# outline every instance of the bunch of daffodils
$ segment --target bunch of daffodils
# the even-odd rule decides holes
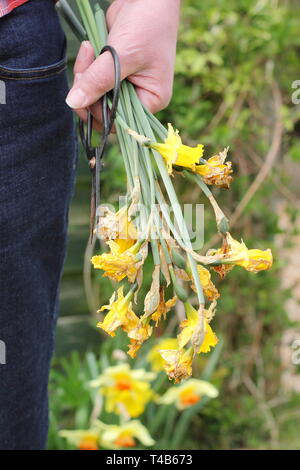
[[[168,377],[176,383],[191,376],[194,355],[207,353],[217,344],[218,339],[211,326],[216,310],[216,302],[220,295],[212,280],[212,271],[217,272],[223,279],[234,266],[239,266],[253,273],[272,267],[272,255],[270,250],[248,249],[244,242],[239,242],[230,235],[228,222],[208,186],[230,189],[232,178],[232,164],[227,159],[228,148],[207,158],[202,144],[192,147],[184,145],[178,131],[169,123],[167,129],[141,104],[131,83],[122,81],[119,105],[115,123],[117,135],[127,175],[127,193],[123,207],[116,214],[106,209],[99,218],[95,230],[98,236],[105,240],[108,251],[92,257],[93,267],[119,285],[108,303],[98,310],[106,315],[97,325],[112,337],[119,328],[127,334],[129,342],[128,355],[135,357],[140,348],[158,326],[169,317],[177,302],[183,302],[187,318],[180,323],[180,330],[176,341],[162,348],[159,353]],[[177,177],[184,178],[190,183],[200,187],[211,205],[215,215],[217,229],[222,239],[221,247],[210,251],[205,255],[197,253],[193,248],[188,228],[172,182]],[[106,26],[102,10],[98,6],[93,12],[88,0],[77,0],[84,27],[97,55],[106,41]],[[143,282],[143,270],[145,259],[150,256],[152,260],[152,284],[144,300],[144,311],[139,316],[134,310],[139,290]],[[101,386],[105,395],[112,386],[113,379],[102,379]],[[111,392],[108,409],[117,411],[115,394]],[[188,290],[197,294],[197,305],[191,306]],[[139,389],[137,378],[131,378],[137,380],[136,389],[147,399],[149,392],[146,387]],[[170,218],[170,208],[174,214],[174,218]],[[124,396],[129,392],[122,390]]]

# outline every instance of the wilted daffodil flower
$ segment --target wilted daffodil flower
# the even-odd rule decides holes
[[[136,327],[139,321],[139,319],[133,311],[132,308],[132,303],[131,301],[134,294],[134,290],[130,290],[124,298],[123,291],[123,286],[118,289],[117,294],[117,300],[116,298],[116,294],[114,293],[110,300],[110,304],[102,306],[97,312],[101,312],[104,310],[109,310],[105,317],[103,321],[98,323],[97,326],[102,329],[111,336],[115,336],[115,330],[120,327],[126,332],[130,331]]]
[[[192,365],[194,353],[192,348],[189,348],[187,351],[183,350],[161,350],[159,351],[164,361],[164,368],[170,380],[174,380],[174,383],[178,383],[185,379],[189,378],[192,373]]]
[[[120,327],[127,333],[130,343],[128,353],[133,359],[145,340],[146,341],[151,335],[153,329],[150,323],[150,317],[144,316],[140,318],[132,311],[132,300],[137,284],[136,282],[124,298],[123,293],[123,287],[119,288],[117,292],[117,299],[115,299],[115,292],[110,300],[110,304],[102,306],[98,312],[105,310],[109,310],[103,321],[98,323],[97,326],[101,328],[111,336],[115,336],[115,330]]]
[[[99,429],[94,428],[87,430],[60,430],[59,435],[67,439],[68,442],[75,447],[80,450],[99,450],[100,446],[100,436]]]
[[[92,381],[90,386],[99,387],[100,394],[106,397],[105,405],[107,412],[132,417],[136,417],[143,413],[146,405],[153,398],[154,394],[149,383],[156,377],[154,373],[147,372],[143,369],[131,369],[127,363],[107,368],[103,374],[99,378]]]
[[[181,322],[180,327],[182,328],[182,332],[178,336],[178,341],[180,350],[190,341],[195,344],[194,336],[196,331],[199,326],[199,320],[201,323],[201,318],[199,318],[199,312],[192,307],[193,306],[186,301],[185,306],[187,318]],[[218,339],[214,332],[209,324],[208,320],[212,317],[214,312],[211,310],[215,307],[213,303],[209,310],[204,310],[202,321],[203,329],[202,336],[203,334],[203,339],[198,350],[194,352],[201,353],[206,353],[210,351],[211,347],[215,347],[218,342]],[[201,329],[200,332],[201,335]]]
[[[139,319],[135,327],[130,329],[128,332],[128,338],[130,338],[130,343],[128,353],[133,359],[135,357],[137,352],[140,348],[143,343],[151,336],[153,328],[149,325],[150,319],[149,317],[147,318],[143,318]]]
[[[227,155],[228,149],[227,147],[224,151],[208,159],[205,164],[200,164],[196,166],[195,172],[200,175],[205,183],[209,185],[213,185],[228,189],[233,178],[229,175],[232,173],[231,165],[232,166],[231,162],[225,162]]]
[[[173,169],[172,166],[174,165],[190,169],[195,171],[197,165],[199,161],[203,154],[203,148],[204,148],[202,144],[197,145],[197,147],[190,147],[182,144],[181,138],[180,138],[178,130],[175,131],[170,123],[168,125],[168,135],[164,143],[158,143],[146,142],[145,145],[159,152],[163,157],[167,165],[169,174],[172,174]]]
[[[231,270],[234,265],[240,266],[251,272],[256,273],[262,270],[267,270],[271,268],[273,261],[272,253],[270,249],[263,250],[255,249],[248,249],[244,242],[239,242],[234,239],[228,231],[225,236],[222,248],[217,250],[209,250],[208,255],[216,257],[220,255],[220,266],[212,266],[213,269],[219,273],[221,277],[225,276],[227,272]]]
[[[177,297],[175,296],[170,299],[166,301],[165,302],[164,287],[160,286],[160,299],[159,304],[155,312],[151,315],[152,320],[156,322],[156,327],[157,327],[162,317],[165,319],[167,314],[175,305],[177,301]]]
[[[208,269],[201,265],[197,265],[197,269],[199,274],[200,280],[203,290],[204,294],[209,301],[213,301],[219,298],[220,295],[217,289],[211,280],[211,275]],[[191,276],[192,283],[191,287],[196,293],[196,290],[195,285],[193,281],[193,277]]]
[[[134,282],[137,276],[138,270],[143,263],[143,258],[137,254],[141,246],[141,242],[138,242],[130,248],[124,251],[122,251],[119,245],[115,241],[111,240],[106,243],[109,245],[111,252],[98,255],[92,257],[91,261],[95,269],[100,269],[104,271],[104,277],[108,277],[113,280],[118,282],[127,277],[130,282]]]
[[[177,409],[182,410],[187,408],[199,402],[203,396],[214,398],[218,396],[218,390],[212,384],[208,382],[203,380],[193,379],[189,379],[181,385],[172,387],[162,396],[156,401],[160,404],[170,404],[175,403]]]
[[[178,342],[177,338],[165,338],[161,340],[154,346],[153,346],[147,356],[147,360],[151,365],[152,370],[156,372],[158,372],[164,370],[164,365],[165,363],[162,356],[159,351],[162,350],[174,350],[178,349]]]
[[[106,241],[113,240],[119,247],[120,254],[132,247],[136,242],[138,238],[138,234],[133,222],[128,215],[128,209],[125,205],[116,213],[111,211],[106,207],[101,209],[106,213],[100,217],[97,229],[98,236]]]
[[[137,441],[141,442],[145,446],[152,446],[155,442],[150,435],[146,427],[142,425],[141,421],[133,420],[121,425],[108,425],[103,423],[99,421],[97,422],[99,429],[101,433],[101,441],[104,448],[107,449],[131,448],[137,445]]]

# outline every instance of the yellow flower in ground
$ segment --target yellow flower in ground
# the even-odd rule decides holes
[[[234,265],[240,266],[251,272],[256,273],[262,270],[267,270],[272,267],[273,259],[271,249],[262,250],[254,249],[249,250],[243,241],[241,243],[234,239],[229,232],[227,232],[221,249],[215,250],[209,250],[208,255],[216,256],[220,256],[220,261],[222,264],[222,260],[226,263],[219,266],[212,266],[213,269],[219,273],[221,277],[224,277],[228,271],[232,269]]]
[[[110,248],[111,252],[98,255],[92,257],[91,261],[95,269],[100,269],[105,271],[104,276],[118,282],[127,277],[130,282],[134,282],[136,278],[138,270],[142,263],[141,259],[136,254],[135,249],[136,245],[123,252],[120,247],[115,241],[112,240],[107,242]]]
[[[111,211],[107,208],[102,209],[105,210],[105,215],[101,216],[99,222],[97,229],[98,236],[102,238],[106,241],[110,240],[114,240],[118,245],[120,249],[120,252],[124,252],[135,244],[138,238],[138,234],[133,222],[128,215],[128,208],[125,206],[115,213]]]
[[[152,370],[156,372],[158,372],[164,370],[164,361],[159,351],[160,350],[174,350],[178,348],[178,342],[177,338],[166,338],[161,340],[150,350],[150,351],[147,356],[147,360],[151,365]]]
[[[59,435],[67,439],[70,444],[75,446],[78,450],[99,450],[100,443],[100,439],[99,430],[95,429],[91,429],[87,430],[60,430]]]
[[[103,447],[109,449],[128,448],[135,447],[137,444],[136,439],[140,442],[145,446],[151,446],[155,443],[145,426],[143,426],[141,422],[137,420],[133,420],[119,426],[117,425],[108,425],[98,421],[99,429],[101,433],[101,440]]]
[[[185,379],[189,378],[192,373],[193,350],[194,349],[190,348],[186,351],[182,350],[161,350],[159,351],[164,361],[164,368],[170,380],[174,380],[174,383],[178,383]]]
[[[182,349],[189,341],[193,341],[193,336],[197,330],[199,323],[199,315],[197,310],[192,307],[188,302],[185,305],[186,310],[187,318],[181,322],[180,327],[182,328],[182,332],[178,336],[179,349]],[[215,347],[218,342],[218,339],[209,324],[207,318],[211,318],[214,313],[210,310],[204,310],[203,327],[203,341],[197,353],[206,353],[210,351],[211,347]]]
[[[233,178],[229,175],[232,173],[231,165],[232,166],[231,162],[225,162],[227,156],[228,148],[222,152],[208,159],[205,164],[201,164],[196,166],[195,172],[200,175],[205,183],[209,185],[213,185],[228,189]]]
[[[106,397],[105,406],[107,412],[125,415],[132,417],[136,417],[143,413],[146,405],[153,398],[154,394],[149,383],[155,378],[155,374],[147,372],[143,369],[131,369],[127,363],[107,368],[103,374],[97,379],[91,382],[91,386],[98,387],[100,394]]]
[[[151,336],[153,329],[149,324],[150,318],[144,320],[140,319],[136,327],[132,329],[128,332],[128,336],[130,339],[130,343],[128,353],[133,359],[135,357],[137,352],[145,341]]]
[[[199,274],[200,280],[203,290],[204,294],[210,302],[211,301],[218,299],[220,295],[217,289],[211,280],[211,275],[208,269],[207,269],[201,265],[197,265],[197,269]],[[196,290],[194,282],[193,277],[191,277],[192,281],[192,288],[196,293]]]
[[[160,404],[170,404],[175,403],[177,409],[182,410],[187,408],[195,404],[200,401],[203,396],[214,398],[218,396],[218,390],[212,384],[208,382],[203,380],[193,379],[189,379],[183,384],[178,386],[174,386],[169,389],[164,395],[159,398],[157,402]]]
[[[178,130],[174,130],[171,124],[168,124],[168,135],[164,143],[152,143],[146,144],[155,150],[156,150],[162,155],[165,160],[170,174],[172,173],[172,165],[175,165],[191,169],[195,172],[196,166],[203,154],[203,146],[204,145],[200,144],[193,148],[182,144],[181,138],[180,138]]]
[[[157,328],[158,324],[162,317],[165,319],[167,314],[175,305],[177,301],[177,297],[175,296],[167,301],[165,301],[164,293],[164,289],[161,285],[160,290],[160,301],[156,311],[151,316],[152,320],[156,322],[156,326]]]
[[[117,294],[117,299],[115,299],[115,292],[110,300],[110,304],[102,306],[97,312],[101,312],[104,310],[109,310],[105,317],[103,321],[98,323],[97,326],[102,329],[111,336],[115,336],[115,330],[120,327],[126,332],[130,331],[136,327],[139,321],[139,319],[133,311],[131,301],[133,296],[133,292],[131,290],[124,298],[123,291],[123,286],[118,289]]]

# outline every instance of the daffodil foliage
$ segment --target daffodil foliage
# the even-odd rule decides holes
[[[192,417],[196,413],[209,401],[219,397],[220,378],[215,370],[221,349],[220,344],[214,351],[212,356],[202,365],[197,357],[197,366],[201,379],[190,378],[181,384],[171,385],[164,373],[165,363],[168,359],[162,357],[161,350],[178,351],[179,344],[176,338],[169,337],[156,341],[151,340],[147,354],[143,356],[142,361],[135,359],[133,364],[126,354],[109,342],[104,342],[97,358],[94,353],[89,352],[84,360],[75,352],[51,378],[51,386],[55,387],[57,404],[52,401],[51,406],[55,413],[58,405],[61,415],[59,420],[61,428],[68,427],[57,432],[57,427],[53,421],[56,446],[63,449],[94,450],[141,448],[164,446],[176,448],[175,436],[171,424],[177,420],[183,434],[189,425],[187,414]],[[180,358],[180,365],[189,360],[188,354]],[[76,380],[76,393],[73,392],[73,399],[69,394],[74,385]],[[125,340],[119,334],[117,340]]]

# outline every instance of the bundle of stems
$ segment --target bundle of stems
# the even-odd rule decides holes
[[[158,173],[164,184],[170,203],[174,209],[175,217],[179,230],[179,236],[169,217],[166,216],[165,220],[172,233],[183,246],[191,251],[192,247],[188,231],[176,193],[162,157],[158,152],[140,146],[128,133],[129,129],[135,130],[138,134],[144,134],[152,141],[156,141],[155,134],[164,139],[166,138],[167,131],[155,117],[152,113],[143,107],[132,84],[128,80],[123,80],[121,87],[120,100],[116,120],[116,129],[126,170],[129,194],[133,192],[135,182],[140,181],[141,200],[147,210],[147,220],[149,220],[151,212],[155,204],[165,205],[166,203],[160,187],[156,171],[151,159],[151,153],[154,158],[157,166]],[[107,30],[104,12],[100,6],[96,4],[94,13],[88,0],[77,0],[78,7],[89,39],[93,46],[96,57],[106,44],[107,38]],[[194,259],[188,254],[196,284],[199,303],[204,304],[204,300],[202,288]],[[155,264],[160,264],[157,242],[151,242]],[[157,225],[157,232],[160,233],[160,227]],[[157,221],[153,220],[154,227]]]
[[[116,131],[127,175],[127,212],[129,221],[133,211],[132,207],[138,203],[144,208],[140,213],[138,225],[139,239],[128,254],[136,256],[139,252],[140,269],[142,269],[143,247],[150,245],[153,259],[153,282],[145,303],[145,312],[131,328],[120,316],[120,303],[118,307],[118,325],[127,332],[132,344],[131,355],[135,355],[136,351],[152,332],[151,322],[159,309],[165,313],[168,309],[161,294],[165,285],[172,284],[176,298],[184,302],[190,334],[179,338],[179,350],[161,352],[167,363],[166,369],[170,378],[178,381],[190,375],[192,357],[199,352],[206,352],[218,342],[208,324],[213,315],[213,308],[208,312],[205,308],[205,296],[210,300],[214,300],[219,295],[206,295],[205,289],[212,286],[208,272],[202,270],[202,278],[198,263],[215,266],[214,268],[231,269],[232,263],[239,264],[227,257],[230,244],[228,222],[202,176],[195,170],[196,166],[181,164],[181,174],[193,183],[198,185],[209,200],[215,212],[218,230],[223,237],[223,249],[209,256],[201,256],[194,251],[185,219],[174,188],[164,153],[155,142],[166,142],[170,133],[140,101],[132,84],[124,79],[121,84],[120,96],[115,123]],[[107,41],[107,30],[104,12],[97,3],[92,9],[89,0],[76,0],[87,37],[93,46],[96,58]],[[229,167],[224,164],[225,157],[215,157],[216,163],[212,161],[210,167],[206,160],[199,158],[197,164],[209,172],[217,171],[215,180],[223,175],[225,170],[229,173]],[[189,303],[187,293],[183,288],[181,280],[192,282],[192,287],[197,296],[198,308],[194,310]],[[119,291],[120,300],[132,298],[132,294],[140,287],[141,280],[136,276],[130,280],[132,286],[125,298]],[[113,336],[115,327],[104,321],[100,326]],[[110,258],[114,266],[117,262],[114,257],[117,252],[119,265],[123,253],[118,253],[115,246]],[[116,280],[123,280],[125,276],[115,273],[110,276],[109,272],[114,271],[112,267],[104,274]],[[104,259],[98,256],[99,260],[94,260],[94,266],[105,270]],[[112,299],[110,306],[104,306],[112,313],[113,307],[118,301]],[[173,139],[179,139],[178,131],[172,132]],[[174,223],[170,216],[170,206],[174,215]],[[195,150],[186,146],[181,146],[189,149],[191,156]],[[187,344],[191,345],[187,351],[183,349]],[[127,318],[131,308],[128,304]],[[208,340],[207,347],[203,347]]]

